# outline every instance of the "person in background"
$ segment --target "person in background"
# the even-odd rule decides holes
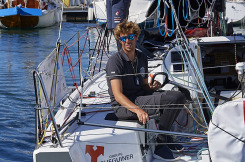
[[[106,22],[108,31],[109,30],[113,30],[116,26],[117,24],[122,22],[123,20],[128,18],[129,14],[129,10],[131,2],[131,0],[106,0],[107,23]],[[117,42],[116,40],[118,50],[122,49],[121,48],[121,44],[120,44],[117,39]]]
[[[114,28],[114,32],[115,38],[122,44],[122,49],[110,57],[107,63],[106,67],[107,81],[109,89],[108,89],[111,100],[111,104],[114,109],[116,117],[123,120],[139,120],[142,124],[147,124],[150,115],[160,114],[159,121],[159,129],[169,131],[172,125],[179,113],[181,108],[185,102],[185,95],[178,91],[155,91],[162,87],[161,85],[157,80],[152,83],[148,83],[148,64],[147,57],[142,53],[136,49],[136,42],[140,33],[140,29],[136,23],[125,20]],[[168,145],[163,143],[169,142],[169,137],[160,133],[157,137],[157,145],[154,153],[154,157],[159,159],[166,160],[174,159],[172,151],[180,151],[184,149],[183,146],[176,144]]]

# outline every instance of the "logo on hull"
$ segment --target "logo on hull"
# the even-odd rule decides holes
[[[104,155],[104,147],[102,146],[96,146],[97,148],[98,149],[94,150],[94,145],[86,145],[86,149],[85,154],[87,154],[88,153],[91,157],[91,162],[97,162],[97,160],[100,155]]]

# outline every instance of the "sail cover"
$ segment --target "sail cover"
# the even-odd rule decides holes
[[[214,112],[212,119],[209,124],[208,136],[208,140],[210,155],[213,162],[235,162],[233,161],[241,162],[245,162],[245,115],[244,117],[245,111],[245,99],[243,98],[241,99],[233,100],[217,107]]]
[[[63,71],[61,64],[60,58],[58,58],[58,68],[55,68],[56,62],[56,49],[54,49],[45,59],[43,62],[41,62],[37,68],[37,70],[42,79],[44,86],[43,88],[46,90],[47,94],[48,101],[50,105],[49,106],[44,95],[44,92],[42,88],[40,91],[41,108],[42,107],[46,107],[50,106],[51,110],[60,103],[60,102],[67,93],[67,86]],[[45,119],[48,112],[48,110],[44,108],[43,113],[43,119]]]

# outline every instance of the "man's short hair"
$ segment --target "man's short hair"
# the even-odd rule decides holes
[[[114,35],[117,40],[119,40],[120,34],[123,33],[121,34],[131,33],[136,35],[134,36],[138,37],[140,34],[140,29],[138,25],[137,24],[137,23],[130,21],[129,23],[126,18],[124,21],[118,24],[117,25],[114,30]]]

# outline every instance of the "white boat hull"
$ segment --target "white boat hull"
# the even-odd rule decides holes
[[[59,22],[59,19],[57,19],[61,16],[59,12],[59,11],[56,10],[58,9],[55,9],[51,10],[45,10],[41,11],[43,12],[43,15],[39,17],[39,20],[37,26],[34,27],[36,28],[43,27],[47,27],[52,26],[58,22]]]
[[[3,28],[35,28],[48,27],[53,25],[60,21],[61,19],[62,14],[61,13],[61,8],[56,6],[60,4],[57,4],[53,6],[50,6],[51,9],[46,10],[42,10],[42,14],[41,16],[27,15],[20,15],[20,14],[1,17],[0,18],[0,27]]]

